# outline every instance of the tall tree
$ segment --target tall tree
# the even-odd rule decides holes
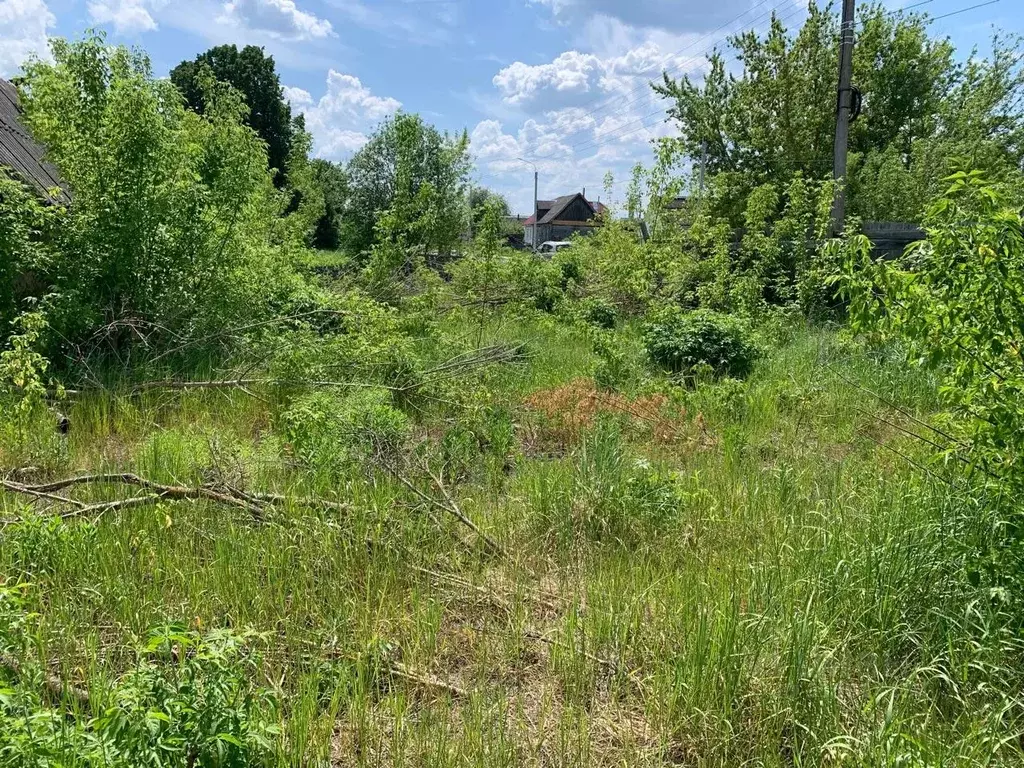
[[[190,61],[183,62],[173,69],[170,76],[172,82],[181,92],[190,108],[202,115],[206,108],[202,77],[203,70],[208,68],[217,80],[228,83],[242,93],[249,107],[246,123],[266,142],[269,167],[278,171],[275,182],[279,187],[285,184],[288,160],[293,141],[293,128],[290,107],[285,99],[273,58],[265,54],[262,48],[250,45],[240,50],[232,44],[214,47]]]
[[[862,112],[850,131],[850,212],[867,217],[920,217],[925,200],[934,193],[956,157],[967,151],[991,169],[1019,167],[1022,155],[1020,98],[1024,96],[1019,41],[995,42],[990,59],[973,56],[964,64],[957,64],[950,41],[929,37],[927,15],[888,12],[877,2],[860,10],[854,59],[854,83],[862,94]],[[709,56],[710,71],[700,84],[685,76],[677,82],[666,75],[654,90],[672,102],[669,113],[681,132],[675,144],[679,154],[696,161],[706,141],[709,173],[729,175],[731,188],[742,198],[752,188],[765,183],[783,185],[799,171],[806,177],[822,178],[831,175],[839,27],[832,5],[820,9],[812,1],[804,25],[793,35],[774,17],[766,34],[750,31],[729,39],[731,49],[742,68],[738,75],[731,75],[725,54],[718,50]]]
[[[410,247],[443,253],[450,252],[464,230],[469,169],[468,138],[465,133],[455,136],[440,132],[417,115],[401,113],[383,122],[364,147],[353,156],[347,167],[349,193],[343,237],[343,246],[354,253],[365,253],[374,243],[378,222],[385,211],[392,211],[405,243]]]
[[[330,161],[318,158],[310,161],[313,178],[322,191],[324,199],[324,212],[315,225],[312,238],[314,247],[324,250],[334,250],[340,247],[344,211],[348,196],[348,179],[343,167]]]
[[[510,207],[506,198],[501,194],[480,186],[472,186],[469,191],[468,203],[469,207],[473,234],[476,235],[479,231],[485,215],[493,207],[497,212],[498,219],[503,223],[505,218],[510,215]]]

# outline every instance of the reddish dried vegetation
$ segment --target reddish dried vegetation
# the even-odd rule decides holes
[[[668,397],[659,393],[631,399],[620,393],[598,390],[591,379],[581,378],[555,388],[540,390],[526,398],[525,406],[539,417],[532,425],[531,442],[541,449],[558,450],[576,444],[602,415],[621,417],[630,428],[659,443],[702,442],[708,437],[701,414],[691,421],[685,408],[671,403]]]

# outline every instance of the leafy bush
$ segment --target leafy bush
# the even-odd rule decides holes
[[[6,334],[6,330],[19,312],[24,309],[24,298],[42,293],[44,287],[39,285],[39,279],[50,267],[53,254],[51,243],[66,212],[61,207],[45,205],[19,181],[11,177],[5,168],[0,167],[0,340]]]
[[[491,258],[475,253],[462,259],[451,267],[452,282],[457,292],[473,304],[485,307],[489,304],[511,304],[547,312],[555,310],[564,295],[562,284],[562,270],[558,264],[536,257],[532,254],[502,249]]]
[[[611,332],[596,332],[593,340],[592,349],[598,361],[594,374],[594,381],[598,388],[611,391],[623,388],[636,374],[636,366],[634,362],[634,351],[628,343],[622,337]]]
[[[758,349],[751,339],[746,325],[737,318],[706,310],[687,313],[676,307],[670,307],[659,312],[644,328],[644,342],[648,356],[653,363],[673,373],[691,374],[706,366],[715,376],[745,377],[750,371],[759,353]]]
[[[930,207],[926,222],[928,241],[910,248],[901,263],[874,262],[867,239],[856,235],[846,245],[845,272],[838,281],[848,302],[852,328],[879,341],[902,341],[908,362],[936,372],[941,380],[940,392],[965,425],[970,439],[952,441],[948,450],[981,467],[986,473],[1024,487],[1024,365],[1021,358],[1021,329],[1024,325],[1024,222],[1017,207],[1010,205],[1003,190],[977,171],[961,171],[948,178],[949,191]]]
[[[220,630],[201,635],[174,624],[156,629],[138,652],[134,668],[106,689],[97,684],[72,709],[55,708],[43,691],[52,686],[36,660],[39,617],[24,608],[24,587],[0,588],[0,653],[17,663],[16,673],[10,663],[0,666],[0,764],[18,766],[73,765],[85,768],[159,768],[189,765],[223,768],[241,768],[268,762],[279,740],[278,705],[270,691],[252,684],[259,669],[259,659],[248,653],[257,639],[254,634]],[[64,698],[82,698],[65,692]]]
[[[298,397],[282,415],[285,434],[298,458],[308,465],[320,471],[336,472],[375,458],[392,458],[400,448],[409,430],[408,417],[393,406],[390,392],[380,389],[361,389],[343,397],[329,392],[316,392]]]
[[[205,79],[205,115],[185,110],[179,93],[169,81],[153,77],[148,59],[142,53],[106,46],[102,37],[94,36],[78,42],[53,41],[53,63],[38,60],[27,65],[23,93],[25,121],[47,150],[74,194],[74,202],[54,236],[53,255],[35,271],[37,286],[31,296],[43,298],[53,337],[81,344],[99,327],[106,327],[103,346],[117,350],[145,338],[147,344],[181,344],[186,338],[199,338],[268,316],[276,298],[291,285],[292,259],[300,251],[314,211],[304,209],[283,217],[291,196],[274,188],[263,142],[244,122],[248,109],[239,93],[209,77]]]
[[[615,328],[618,317],[618,313],[615,307],[610,303],[599,298],[593,298],[585,301],[583,308],[583,318],[586,322],[599,328],[610,330]]]

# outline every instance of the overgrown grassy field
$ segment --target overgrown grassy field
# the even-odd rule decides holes
[[[46,708],[74,711],[80,725],[126,699],[125,677],[154,665],[182,669],[194,662],[227,671],[225,706],[213,707],[212,684],[200,676],[190,705],[218,718],[246,698],[245,716],[263,724],[272,764],[296,766],[745,765],[972,765],[1021,763],[1020,643],[997,595],[971,565],[1000,533],[998,520],[946,468],[924,463],[925,444],[909,435],[934,408],[935,383],[820,328],[788,330],[746,381],[673,383],[644,371],[635,328],[616,332],[624,383],[614,393],[596,388],[591,337],[580,327],[492,313],[482,321],[452,320],[448,333],[472,337],[475,346],[526,344],[524,352],[453,381],[446,396],[400,404],[413,426],[398,453],[374,462],[314,465],[302,460],[282,424],[283,392],[274,387],[85,394],[67,403],[68,437],[40,435],[30,456],[6,447],[0,462],[20,484],[84,473],[134,473],[159,483],[278,493],[286,498],[258,516],[212,500],[166,500],[89,515],[54,516],[49,499],[0,494],[0,610],[6,618],[1,651],[34,665]],[[0,759],[10,765],[89,764],[67,717],[50,720],[26,709],[27,730],[50,727],[49,754],[29,738]],[[140,489],[95,482],[56,492],[87,503],[136,495]],[[237,651],[209,639],[232,629]],[[140,747],[136,765],[155,763],[149,747]],[[301,499],[338,501],[330,509]]]

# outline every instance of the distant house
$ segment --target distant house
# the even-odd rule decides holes
[[[42,145],[34,140],[21,120],[21,109],[17,91],[13,84],[0,78],[0,165],[10,170],[42,199],[50,203],[69,204],[71,199],[66,185],[62,181],[56,168],[44,159],[45,151]]]
[[[575,233],[589,234],[600,225],[598,215],[606,211],[606,207],[599,202],[593,203],[587,200],[581,192],[546,201],[542,200],[537,202],[537,213],[536,242],[534,242],[534,215],[523,221],[525,241],[528,246],[535,247],[547,241],[556,241],[567,240]]]

